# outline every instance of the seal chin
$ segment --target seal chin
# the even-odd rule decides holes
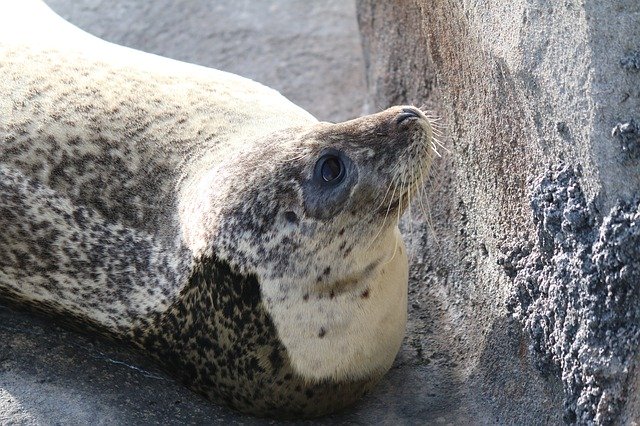
[[[290,290],[285,298],[275,292],[266,296],[272,301],[267,308],[275,324],[279,339],[286,349],[293,369],[304,378],[315,382],[329,379],[336,382],[351,381],[381,375],[389,369],[398,351],[405,332],[408,273],[406,251],[397,227],[393,226],[369,251],[386,254],[385,259],[367,263],[358,280],[328,294],[324,291],[314,292],[305,291],[294,294]],[[263,293],[270,293],[268,285],[263,287]]]

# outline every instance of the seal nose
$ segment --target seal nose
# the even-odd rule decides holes
[[[421,118],[421,112],[415,108],[411,107],[407,107],[403,108],[401,113],[397,116],[396,120],[396,124],[400,125],[403,122],[407,120],[417,119]]]

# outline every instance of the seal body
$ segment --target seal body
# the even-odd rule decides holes
[[[0,297],[51,314],[140,347],[191,388],[211,398],[252,414],[285,417],[317,416],[347,406],[369,390],[389,368],[399,348],[406,323],[407,259],[396,222],[426,172],[433,153],[431,128],[424,114],[413,107],[399,107],[343,123],[321,123],[273,90],[235,75],[166,59],[103,42],[67,24],[38,2],[26,1],[3,17],[0,39]],[[24,25],[26,15],[41,32]]]

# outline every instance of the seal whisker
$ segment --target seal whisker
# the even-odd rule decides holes
[[[416,189],[415,184],[412,178],[412,182],[408,185],[409,187],[407,191],[408,205],[408,216],[410,232],[411,236],[415,235],[414,230],[413,224],[414,220],[412,206],[411,193]],[[409,254],[409,261],[412,262],[414,254],[412,250]]]
[[[421,179],[420,188],[419,200],[422,210],[424,218],[431,235],[433,235],[435,231],[434,231],[430,208],[425,208],[423,201],[426,197],[426,182],[423,170],[424,167],[422,167],[418,170],[420,170]]]
[[[443,149],[446,153],[450,154],[451,150],[445,145],[440,140],[444,138],[444,135],[436,132],[432,137],[430,142],[433,150],[437,153],[438,153],[438,156],[441,156],[438,151],[438,147],[439,148]]]
[[[422,200],[424,196],[425,188],[425,183],[426,183],[423,170],[427,165],[425,161],[421,161],[421,167],[419,167],[419,175],[418,194],[418,198],[420,206],[421,206],[423,215],[426,217],[426,214],[424,206]]]
[[[300,154],[292,157],[288,157],[288,160],[291,161],[297,161],[302,159],[306,157],[306,155],[304,154]]]
[[[374,236],[370,241],[367,246],[365,250],[369,250],[375,242],[385,228],[388,216],[391,208],[393,204],[393,200],[398,186],[398,181],[395,176],[392,182],[394,186],[393,192],[389,201],[389,204],[386,210],[385,215],[382,221],[378,230]]]
[[[394,172],[391,172],[391,175],[394,176],[388,186],[383,197],[375,209],[376,210],[380,209],[385,202],[387,197],[396,177]],[[394,166],[394,171],[396,167],[398,166]],[[393,199],[393,194],[392,197]]]
[[[396,254],[399,246],[399,236],[394,237],[394,248],[392,252],[390,257],[384,262],[382,262],[382,265],[385,266],[391,263],[395,257]],[[397,215],[396,221],[397,219],[398,223],[400,219],[400,209],[397,209],[396,215]],[[399,199],[400,205],[402,202],[403,193],[400,193]]]

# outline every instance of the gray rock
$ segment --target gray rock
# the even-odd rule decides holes
[[[625,383],[639,345],[640,331],[640,257],[639,203],[620,202],[604,219],[599,227],[593,206],[587,203],[581,189],[576,171],[571,167],[563,165],[550,170],[532,183],[531,202],[536,230],[534,241],[519,241],[517,247],[505,248],[506,258],[502,265],[513,276],[516,287],[509,307],[520,320],[531,339],[531,348],[535,353],[538,370],[544,374],[554,374],[562,377],[565,396],[565,421],[572,423],[611,423],[616,420],[626,396]]]
[[[640,104],[640,82],[635,63],[640,40],[640,10],[636,0],[568,2],[537,0],[481,2],[382,2],[358,0],[358,14],[365,53],[367,78],[372,102],[381,107],[406,102],[432,105],[444,119],[442,143],[448,147],[422,200],[430,216],[407,221],[406,228],[415,252],[412,288],[429,288],[412,294],[412,303],[422,311],[431,311],[437,299],[442,320],[429,324],[462,363],[442,364],[442,373],[459,377],[466,404],[476,408],[474,420],[501,423],[626,423],[640,419],[638,358],[639,298],[637,209],[640,192],[636,126]],[[408,338],[434,345],[414,332]],[[426,348],[415,344],[417,356]]]

